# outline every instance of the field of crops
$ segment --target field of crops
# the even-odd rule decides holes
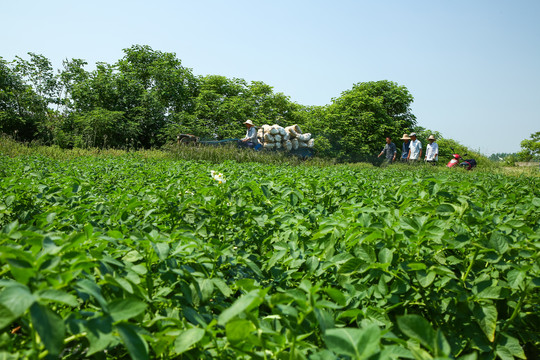
[[[496,175],[492,173],[394,167],[382,169],[341,165],[325,167],[226,162],[218,165],[200,161],[151,160],[128,155],[117,157],[81,157],[65,160],[34,156],[0,158],[0,358],[124,359],[170,358],[193,359],[474,359],[526,359],[540,356],[540,178]]]

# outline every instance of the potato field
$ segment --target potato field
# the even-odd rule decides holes
[[[63,160],[39,156],[0,157],[0,359],[322,359],[532,359],[540,357],[540,177],[503,175],[482,171],[469,172],[428,167],[299,166],[252,163],[188,161],[149,159],[135,155],[112,157],[84,156]]]

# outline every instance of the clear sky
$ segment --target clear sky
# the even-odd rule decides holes
[[[55,68],[60,68],[63,59],[82,58],[93,66],[98,60],[112,64],[124,56],[122,50],[136,44],[150,46],[155,50],[174,53],[196,75],[215,74],[265,83],[302,105],[325,105],[358,82],[389,80],[407,87],[415,99],[412,108],[419,125],[436,131],[484,154],[519,151],[521,141],[540,129],[540,0],[359,0],[355,1],[281,0],[221,0],[178,1],[168,0],[139,1],[101,0],[0,0],[0,56],[9,61],[18,56],[26,58],[27,51],[42,54],[51,60]]]

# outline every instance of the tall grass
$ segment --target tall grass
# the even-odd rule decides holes
[[[34,155],[40,155],[59,160],[76,158],[83,156],[106,157],[131,156],[138,156],[150,159],[165,159],[207,161],[213,163],[221,163],[227,161],[234,161],[240,163],[255,162],[269,164],[307,165],[318,166],[327,166],[335,164],[334,160],[315,157],[304,160],[283,151],[256,151],[249,149],[240,149],[233,145],[212,146],[192,145],[168,145],[161,149],[139,150],[134,151],[115,149],[84,148],[63,149],[57,146],[44,146],[37,143],[24,143],[18,142],[5,135],[0,135],[0,155],[11,157]]]
[[[129,150],[113,149],[85,148],[63,149],[57,146],[45,146],[38,143],[24,143],[18,142],[6,135],[0,134],[0,162],[2,156],[15,157],[21,156],[40,155],[59,160],[64,160],[87,156],[96,157],[109,157],[134,156],[149,159],[161,159],[206,161],[212,163],[222,163],[226,161],[231,161],[242,163],[286,164],[292,166],[332,166],[337,164],[335,160],[316,157],[301,159],[284,151],[256,151],[249,149],[240,149],[233,145],[212,146],[194,145],[169,145],[161,149]],[[492,161],[481,162],[474,172],[481,171],[516,176],[540,176],[539,166],[525,167],[510,167]],[[440,161],[437,167],[420,163],[415,165],[397,163],[388,167],[417,171],[421,168],[426,168],[426,171],[466,171],[462,169],[446,169],[444,161]],[[349,163],[340,165],[355,168],[371,168],[375,166],[368,163]]]
[[[133,152],[117,149],[84,148],[63,149],[55,145],[49,146],[45,146],[38,143],[24,143],[18,142],[7,136],[0,134],[0,155],[11,157],[35,155],[40,155],[55,159],[62,160],[86,156],[116,157],[125,155],[131,153],[135,153],[145,157],[160,158],[167,157],[162,152],[155,150],[145,150]]]
[[[285,151],[255,151],[251,149],[243,148],[239,148],[234,144],[229,144],[217,146],[193,145],[181,145],[173,144],[162,149],[175,159],[195,160],[208,161],[214,163],[220,163],[226,161],[234,161],[240,163],[244,163],[255,162],[269,164],[281,164],[286,163],[290,165],[307,165],[326,166],[335,164],[335,160],[315,157],[307,159],[302,159]]]

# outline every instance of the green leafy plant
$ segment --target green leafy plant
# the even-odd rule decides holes
[[[540,189],[538,177],[516,177],[487,172],[465,172],[442,169],[399,167],[379,168],[347,165],[308,166],[277,163],[196,161],[152,152],[92,154],[91,150],[51,151],[49,156],[31,154],[44,148],[25,148],[26,154],[0,155],[0,356],[7,358],[106,358],[345,359],[407,358],[514,359],[535,358],[539,344],[539,297]],[[223,174],[217,182],[211,171]]]

